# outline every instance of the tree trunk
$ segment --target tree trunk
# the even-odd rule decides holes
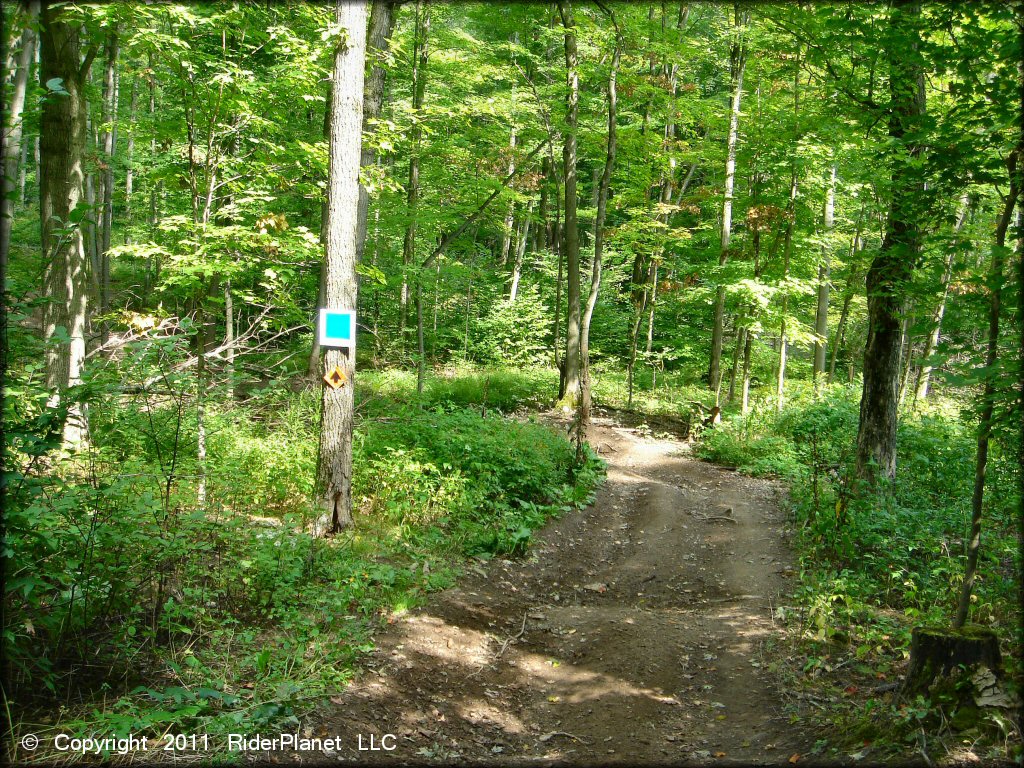
[[[1002,289],[1006,259],[1006,235],[1020,190],[1016,163],[1024,163],[1024,134],[1009,160],[1010,186],[996,230],[991,266],[988,278],[988,287],[990,294],[988,339],[980,421],[977,440],[976,463],[972,504],[971,528],[963,583],[954,624],[955,629],[963,627],[967,618],[978,564],[989,441],[991,436],[998,371],[995,367],[997,363]],[[1024,250],[1017,257],[1024,258]]]
[[[119,50],[118,30],[116,26],[108,34],[105,46],[105,62],[103,92],[102,150],[103,154],[102,177],[101,241],[99,245],[100,263],[100,312],[102,316],[109,313],[111,304],[110,255],[113,215],[113,193],[114,181],[113,166],[115,158],[117,135],[118,80],[117,65]],[[101,323],[101,343],[106,344],[109,337],[109,325],[104,319]]]
[[[791,182],[784,248],[783,285],[788,280],[791,261],[796,214],[796,201],[798,190],[798,169],[796,160],[799,141],[800,50],[799,43],[794,63],[793,90],[793,119],[794,129],[793,146],[791,152]],[[789,302],[788,290],[783,286],[781,309],[776,389],[776,411],[781,412],[785,403],[785,378],[788,352],[787,329],[787,317]]]
[[[563,242],[566,261],[567,285],[566,293],[567,303],[565,368],[565,385],[561,406],[573,409],[578,404],[580,381],[580,301],[579,239],[577,217],[577,162],[576,137],[578,117],[579,85],[577,66],[577,44],[570,0],[559,0],[559,9],[564,29],[567,92],[566,129],[563,153],[565,209]]]
[[[822,377],[825,371],[828,342],[828,317],[831,261],[829,240],[834,226],[834,213],[837,164],[833,162],[830,169],[830,178],[825,201],[823,219],[823,234],[827,244],[823,248],[822,259],[819,269],[815,328],[816,338],[814,345],[812,377],[816,390],[820,390]]]
[[[19,159],[22,154],[23,117],[28,80],[34,56],[35,41],[34,20],[39,10],[38,2],[32,2],[29,7],[25,27],[21,35],[21,48],[16,59],[13,85],[9,94],[8,110],[9,114],[8,123],[4,127],[3,139],[2,194],[0,198],[0,281],[0,290],[5,290],[13,214],[14,187],[19,175]],[[24,197],[22,192],[21,199],[23,205]],[[23,172],[25,163],[21,162]]]
[[[510,288],[509,299],[509,303],[515,303],[517,296],[522,272],[522,268],[531,227],[534,205],[534,201],[532,198],[528,204],[517,245],[513,265]]]
[[[207,447],[205,416],[207,392],[206,335],[205,303],[206,285],[204,279],[200,295],[197,302],[197,311],[196,315],[197,333],[196,399],[197,417],[197,501],[200,508],[207,502],[207,482],[206,469]]]
[[[234,361],[235,357],[235,331],[233,309],[233,298],[231,290],[231,280],[226,279],[224,289],[225,315],[225,337],[224,342],[225,368],[229,392],[234,393],[235,371]]]
[[[848,318],[852,300],[860,274],[858,266],[855,262],[857,255],[863,248],[863,241],[861,235],[861,220],[858,220],[857,228],[851,243],[849,273],[844,291],[842,308],[831,350],[827,381],[830,385],[834,378],[834,373],[839,352],[844,342]]]
[[[868,312],[868,332],[864,355],[862,393],[856,455],[856,477],[873,487],[880,479],[894,479],[896,469],[896,438],[900,351],[900,317],[908,285],[920,250],[921,233],[917,226],[923,215],[925,188],[915,164],[922,152],[922,138],[905,139],[907,132],[914,136],[926,111],[923,72],[916,52],[921,11],[919,3],[894,4],[889,22],[895,36],[908,44],[889,50],[891,107],[888,118],[890,138],[905,147],[905,155],[895,155],[891,161],[892,196],[883,242],[869,269],[867,276]]]
[[[363,134],[370,137],[376,129],[373,121],[379,117],[383,106],[386,80],[385,62],[387,58],[391,36],[395,23],[395,3],[391,0],[373,0],[370,11],[369,29],[367,41],[367,58],[373,61],[365,78],[363,105]],[[366,244],[369,201],[368,191],[361,184],[357,218],[357,241],[356,262],[362,262]],[[314,332],[311,352],[307,369],[309,377],[313,380],[319,377],[321,351],[318,335]],[[377,165],[377,157],[372,142],[362,142],[360,167],[364,169]],[[323,123],[323,137],[329,141],[330,133],[330,121],[333,99],[330,87]],[[322,208],[320,240],[325,244],[329,216],[326,194]],[[317,299],[317,310],[324,305],[324,287],[326,266],[322,264]],[[376,327],[373,334],[376,340]]]
[[[921,357],[921,365],[916,382],[913,402],[914,406],[920,400],[926,400],[929,388],[931,372],[934,368],[927,362],[937,348],[941,334],[941,327],[948,295],[949,287],[955,260],[958,236],[966,221],[970,204],[969,195],[965,192],[960,201],[960,208],[954,226],[954,240],[945,258],[941,283],[941,295],[932,320],[932,327],[926,340]]]
[[[581,394],[579,409],[579,436],[585,435],[590,420],[592,401],[589,360],[589,342],[590,328],[600,289],[603,267],[604,226],[609,196],[611,176],[614,168],[617,148],[617,72],[620,61],[622,41],[621,34],[613,12],[609,10],[609,14],[616,31],[616,40],[607,87],[608,112],[606,154],[604,166],[598,188],[594,232],[594,250],[590,289],[581,321],[580,336],[580,372]],[[583,456],[577,455],[577,461],[581,460]]]
[[[356,258],[358,240],[359,178],[361,152],[367,7],[365,0],[337,0],[336,24],[346,31],[343,44],[336,47],[333,66],[332,114],[329,151],[330,165],[328,189],[329,223],[326,246],[326,305],[330,307],[356,309],[358,290]],[[348,380],[347,385],[334,389],[325,385],[322,394],[322,416],[318,460],[317,483],[320,505],[325,514],[319,529],[330,519],[330,530],[335,532],[352,525],[352,435],[354,412],[354,373],[356,350],[354,346],[346,350],[331,348],[325,354],[325,369],[340,367]]]
[[[430,6],[426,0],[416,0],[416,24],[414,38],[412,82],[412,100],[413,122],[410,136],[412,145],[410,153],[406,205],[408,218],[403,243],[403,262],[399,307],[399,333],[403,346],[408,322],[409,282],[409,267],[414,261],[418,211],[420,158],[422,134],[421,113],[425,93],[427,69],[429,57]]]
[[[514,221],[514,201],[510,199],[503,223],[501,252],[500,263],[502,268],[507,267],[512,241],[512,233]],[[507,173],[509,176],[515,172],[515,162],[516,130],[514,126],[510,130],[509,153],[509,161]]]
[[[322,352],[319,339],[319,334],[315,330],[307,368],[307,375],[313,383],[322,375],[320,369]],[[313,321],[315,329],[318,320],[319,309],[325,307],[326,275],[326,255],[320,264],[320,272],[318,282],[318,289]],[[319,236],[319,241],[326,254],[326,246],[329,223],[329,192],[325,189],[324,196],[321,202],[321,216]],[[329,145],[333,107],[333,84],[329,84],[322,127],[323,136]]]
[[[727,154],[721,228],[721,246],[718,266],[723,267],[727,263],[731,234],[731,224],[739,122],[745,65],[747,54],[743,29],[749,21],[749,12],[738,3],[734,7],[734,31],[736,38],[733,43],[730,56],[731,96],[730,122],[727,143]],[[715,394],[715,405],[719,404],[721,381],[721,364],[725,303],[725,284],[718,284],[716,291],[709,370],[709,384]]]
[[[911,375],[913,365],[914,349],[913,329],[916,322],[916,303],[910,300],[908,308],[904,313],[903,328],[903,339],[901,357],[902,373],[900,379],[898,403],[902,406]]]
[[[87,267],[80,224],[85,214],[83,203],[83,159],[86,137],[85,75],[96,52],[90,49],[82,62],[79,51],[79,27],[69,24],[66,8],[46,6],[41,11],[41,35],[40,79],[43,84],[59,78],[67,95],[51,95],[43,101],[40,120],[40,205],[44,279],[44,338],[46,342],[46,384],[51,393],[49,407],[57,407],[69,388],[80,383],[85,356],[85,333],[87,302]],[[64,443],[71,448],[81,447],[88,437],[84,410],[78,404],[70,403],[62,429]]]
[[[655,315],[657,299],[658,279],[658,263],[654,262],[653,269],[650,293],[648,320],[645,352],[652,371],[651,390],[654,390],[656,385],[656,365],[652,359],[655,322]]]
[[[126,156],[125,195],[125,220],[128,227],[132,225],[132,199],[134,188],[134,156],[136,121],[138,102],[138,78],[133,78],[130,98],[129,113],[129,126],[127,139]],[[126,237],[126,242],[133,242],[129,233]]]

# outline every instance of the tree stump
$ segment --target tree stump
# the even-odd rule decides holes
[[[988,667],[998,678],[1001,673],[1001,659],[998,637],[993,630],[977,625],[966,625],[958,630],[944,627],[918,627],[913,630],[909,669],[901,692],[906,696],[914,696],[920,693],[926,693],[938,675],[947,676],[961,665],[970,668],[982,665]]]

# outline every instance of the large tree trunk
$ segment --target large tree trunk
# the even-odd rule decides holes
[[[407,220],[403,244],[403,264],[399,303],[399,332],[403,346],[408,322],[409,282],[409,268],[414,262],[418,211],[420,158],[422,131],[420,122],[426,84],[427,67],[429,58],[430,5],[424,0],[416,0],[416,25],[414,41],[412,83],[412,100],[413,122],[410,136],[412,145],[410,153],[406,205]]]
[[[328,215],[329,227],[327,235],[325,301],[327,307],[356,309],[358,289],[356,263],[358,237],[359,179],[361,153],[367,8],[365,0],[338,0],[336,14],[337,25],[346,31],[343,44],[337,46],[334,54],[331,128],[329,151]],[[354,410],[354,370],[356,349],[352,349],[329,349],[325,355],[325,369],[340,367],[348,380],[347,385],[334,389],[324,385],[322,397],[322,416],[318,457],[317,486],[324,517],[321,526],[329,519],[331,532],[352,525],[352,434]]]
[[[598,188],[594,232],[594,251],[590,289],[581,322],[580,337],[580,371],[581,393],[579,408],[579,437],[584,436],[590,419],[592,400],[589,360],[589,342],[590,328],[600,289],[603,266],[604,226],[609,195],[611,177],[614,167],[617,148],[617,94],[616,81],[621,52],[621,34],[613,13],[609,10],[612,22],[616,29],[616,40],[607,87],[608,115],[606,153],[604,166]],[[583,444],[578,440],[578,447]]]
[[[723,198],[719,267],[727,263],[731,234],[732,211],[739,123],[744,73],[747,54],[743,29],[749,21],[749,12],[737,3],[734,7],[734,18],[735,36],[730,55],[731,96],[730,120],[727,147],[725,186]],[[725,304],[725,284],[718,284],[716,291],[709,369],[709,384],[715,394],[715,404],[719,404],[721,381],[721,365]]]
[[[922,219],[925,191],[921,171],[915,167],[922,152],[922,139],[914,136],[926,111],[924,77],[916,51],[921,10],[918,3],[893,5],[890,22],[893,34],[908,45],[889,49],[891,106],[888,119],[890,138],[904,149],[891,160],[892,197],[883,242],[869,269],[867,276],[868,312],[868,332],[864,355],[863,374],[864,379],[857,441],[856,476],[872,486],[880,479],[894,479],[896,468],[896,435],[901,343],[900,322],[906,293],[920,249],[921,235],[918,222]],[[915,138],[906,139],[908,132]]]
[[[40,204],[45,300],[43,329],[46,346],[46,384],[51,393],[50,406],[56,407],[69,388],[80,383],[85,354],[85,333],[87,302],[87,267],[80,224],[84,216],[83,197],[83,159],[86,137],[85,75],[96,52],[91,49],[82,62],[79,50],[79,27],[69,24],[65,7],[46,7],[42,10],[40,82],[44,84],[59,78],[67,95],[50,94],[43,102],[40,120]],[[76,404],[70,404],[63,426],[63,440],[69,448],[81,447],[88,438],[84,411]]]
[[[819,267],[815,332],[817,337],[814,343],[812,377],[816,390],[820,389],[826,364],[826,353],[828,346],[828,316],[830,285],[831,258],[829,241],[834,227],[835,193],[837,169],[837,164],[833,162],[830,169],[830,179],[826,194],[823,217],[823,233],[826,243],[823,250],[821,263]]]
[[[995,367],[998,357],[998,350],[1002,288],[1006,263],[1006,235],[1020,191],[1017,163],[1024,163],[1024,127],[1021,139],[1015,151],[1009,158],[1010,186],[997,226],[988,283],[990,294],[988,339],[980,421],[978,432],[970,534],[964,578],[954,624],[955,629],[963,627],[968,616],[979,556],[982,517],[989,442],[991,434],[998,372]],[[1024,250],[1017,257],[1024,258]]]
[[[372,63],[365,77],[363,104],[363,135],[370,136],[375,130],[374,120],[379,118],[383,106],[387,71],[385,65],[395,21],[395,2],[391,0],[373,0],[370,11],[369,29],[367,41],[367,57]],[[361,184],[357,222],[357,263],[362,261],[366,244],[369,201],[368,191]],[[308,368],[308,374],[314,381],[319,375],[321,351],[318,337],[315,333]],[[377,165],[376,151],[372,142],[364,141],[361,152],[361,168],[365,169]],[[331,107],[333,100],[329,91],[323,126],[325,140],[329,141]],[[321,230],[321,242],[326,243],[328,212],[327,200],[325,195],[322,211]],[[322,265],[318,293],[317,308],[323,306],[326,267]]]
[[[9,116],[3,132],[2,198],[0,198],[0,281],[0,292],[5,288],[13,214],[14,188],[19,176],[19,159],[22,154],[23,116],[28,80],[34,55],[35,42],[34,21],[39,9],[38,1],[29,5],[25,28],[21,36],[21,47],[16,59],[13,85],[10,90],[8,106]],[[22,203],[25,197],[21,194]],[[22,170],[25,164],[21,162]]]
[[[563,237],[566,266],[567,287],[566,291],[567,305],[565,367],[565,386],[561,403],[563,407],[574,408],[578,403],[580,383],[580,300],[579,240],[577,217],[577,159],[576,155],[579,90],[579,80],[577,66],[577,44],[570,0],[559,0],[559,10],[564,28],[567,93],[566,130],[563,153],[565,208]]]

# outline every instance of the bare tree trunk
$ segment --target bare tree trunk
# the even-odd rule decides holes
[[[563,152],[565,208],[564,231],[564,248],[566,259],[567,285],[567,306],[565,372],[565,389],[561,403],[562,407],[575,408],[578,403],[580,383],[580,307],[579,242],[577,218],[577,162],[576,135],[578,118],[579,80],[577,68],[577,44],[570,0],[559,0],[559,10],[565,32],[565,53],[567,88],[567,112],[566,133]]]
[[[40,79],[44,84],[59,78],[67,95],[43,100],[40,121],[40,205],[44,275],[44,338],[46,342],[46,384],[51,393],[49,405],[56,409],[70,388],[80,383],[85,356],[85,332],[87,305],[87,267],[80,224],[83,217],[83,158],[86,136],[85,73],[91,65],[96,52],[91,48],[82,61],[79,52],[79,27],[70,25],[66,8],[46,6],[41,10],[40,59]],[[88,440],[84,409],[71,402],[62,428],[64,444],[72,448],[80,447]]]
[[[23,152],[23,116],[28,80],[34,56],[35,40],[34,21],[39,11],[39,2],[32,2],[29,7],[25,27],[21,36],[21,47],[16,59],[12,89],[9,94],[8,108],[9,112],[8,124],[4,126],[2,147],[3,153],[2,184],[0,199],[0,281],[0,291],[5,291],[13,212],[14,186],[19,176],[19,160]],[[21,200],[24,205],[23,182]],[[24,171],[25,161],[21,162],[21,170]]]
[[[329,182],[328,187],[329,227],[326,245],[326,304],[331,307],[356,309],[358,286],[356,270],[356,259],[358,239],[359,179],[361,153],[367,9],[365,0],[338,0],[336,8],[336,24],[346,31],[345,44],[337,46],[334,53]],[[329,349],[324,356],[327,370],[339,366],[348,380],[347,385],[334,389],[324,385],[322,396],[322,415],[318,460],[317,485],[320,505],[333,532],[352,525],[352,434],[354,411],[354,370],[356,349],[352,347],[347,350]]]
[[[826,194],[823,219],[823,232],[826,243],[823,249],[822,260],[819,266],[815,331],[817,337],[814,343],[814,351],[812,375],[816,390],[820,390],[822,377],[825,371],[828,340],[828,317],[831,261],[829,240],[834,226],[834,213],[837,164],[833,162],[830,169],[830,179]]]
[[[731,97],[730,122],[727,144],[726,170],[722,212],[720,267],[726,265],[730,242],[738,131],[745,65],[747,54],[743,28],[749,23],[749,11],[737,2],[734,7],[734,32],[735,36],[730,55]],[[709,385],[715,393],[715,402],[718,406],[721,383],[721,364],[725,303],[725,285],[720,283],[717,287],[713,324],[709,370]]]
[[[965,191],[960,202],[960,207],[954,227],[954,241],[946,255],[941,282],[941,296],[933,316],[931,330],[927,338],[921,357],[921,365],[916,382],[913,401],[914,406],[920,400],[925,400],[928,393],[931,373],[934,368],[927,362],[937,348],[940,339],[942,322],[944,315],[956,252],[956,242],[966,220],[970,204],[969,195]]]
[[[419,194],[420,155],[422,138],[421,113],[425,93],[427,69],[429,56],[430,5],[426,0],[416,0],[416,25],[414,39],[412,83],[413,92],[412,107],[414,120],[411,131],[411,147],[407,188],[407,221],[403,243],[403,262],[399,312],[399,334],[404,343],[408,319],[409,285],[409,265],[414,264]]]

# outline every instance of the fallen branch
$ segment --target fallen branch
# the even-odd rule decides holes
[[[528,611],[524,613],[522,625],[520,631],[515,635],[511,636],[505,640],[501,648],[495,656],[495,659],[499,658],[504,652],[512,641],[520,638],[524,634],[528,615]]]

